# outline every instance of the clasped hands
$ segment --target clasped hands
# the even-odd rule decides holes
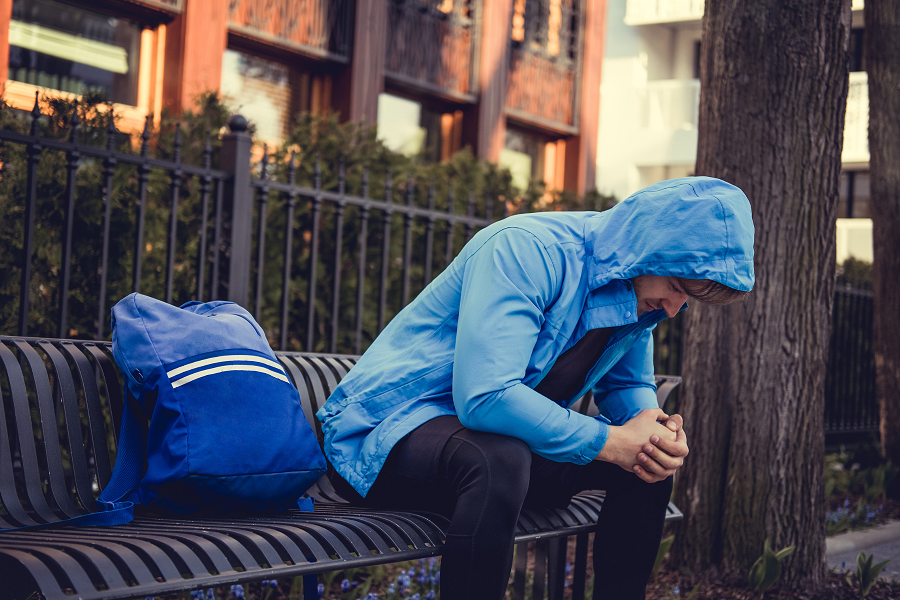
[[[652,483],[660,481],[674,474],[682,464],[689,451],[683,426],[683,418],[679,415],[668,415],[660,409],[646,409],[621,426],[610,426],[608,439],[596,459],[614,463],[626,470],[633,472],[643,480]]]

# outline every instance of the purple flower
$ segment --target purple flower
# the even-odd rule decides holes
[[[439,585],[440,583],[440,571],[438,571],[434,576],[434,583],[435,585]]]
[[[341,588],[342,592],[346,592],[349,591],[350,587],[350,583],[348,579],[343,579],[341,583]]]
[[[244,598],[244,591],[243,586],[239,585],[232,585],[230,590],[232,595],[237,599],[240,600]]]
[[[424,599],[425,600],[434,600],[435,596],[435,594],[434,590],[432,590],[427,593]]]
[[[214,591],[211,587],[209,590],[208,588],[206,594],[207,600],[213,600],[215,599],[215,595]]]
[[[395,592],[395,587],[394,583],[391,583],[388,587],[388,593],[390,594],[394,594]]]
[[[317,587],[318,596],[321,598],[324,594],[324,584],[320,583],[319,583]]]
[[[566,576],[570,575],[572,571],[572,564],[567,562],[565,565],[565,572]]]

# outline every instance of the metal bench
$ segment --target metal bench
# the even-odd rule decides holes
[[[40,528],[0,533],[0,598],[23,600],[38,589],[47,600],[144,598],[179,591],[397,562],[439,555],[449,521],[427,512],[379,511],[354,508],[339,498],[324,477],[310,492],[317,500],[314,513],[289,512],[277,517],[233,519],[180,519],[139,517],[131,524],[113,527],[71,527],[52,523],[94,510],[96,497],[110,479],[122,410],[122,382],[107,342],[0,337],[0,391],[3,408],[0,420],[0,529],[45,524]],[[588,492],[577,495],[565,510],[524,510],[519,520],[513,586],[515,598],[524,598],[527,542],[536,541],[532,597],[562,598],[568,535],[577,537],[572,599],[584,598],[588,538],[603,503],[603,492]],[[279,352],[279,357],[300,393],[306,418],[321,432],[314,414],[355,361],[355,357]],[[680,377],[657,376],[659,404],[680,381]],[[666,520],[679,520],[682,514],[670,503]]]

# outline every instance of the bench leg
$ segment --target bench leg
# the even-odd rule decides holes
[[[303,600],[319,600],[318,591],[318,581],[316,575],[303,575]]]
[[[541,540],[536,542],[535,549],[533,592],[532,596],[533,600],[543,600],[544,596],[545,588],[547,564],[548,550],[548,540]]]
[[[576,551],[573,572],[572,600],[585,600],[587,556],[589,541],[589,533],[581,533],[576,536]]]
[[[515,545],[514,574],[512,596],[513,600],[525,600],[525,593],[528,547],[528,542]]]
[[[568,541],[568,537],[556,537],[548,540],[548,600],[563,600],[565,584],[565,572],[566,556]]]

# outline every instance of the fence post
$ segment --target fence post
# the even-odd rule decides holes
[[[220,157],[222,170],[231,175],[225,182],[222,225],[223,231],[223,247],[219,249],[224,259],[222,266],[224,276],[217,296],[234,302],[246,308],[248,307],[251,258],[253,208],[253,195],[250,181],[251,177],[250,168],[252,144],[252,138],[247,132],[247,120],[240,115],[233,115],[228,122],[230,132],[223,135]]]

